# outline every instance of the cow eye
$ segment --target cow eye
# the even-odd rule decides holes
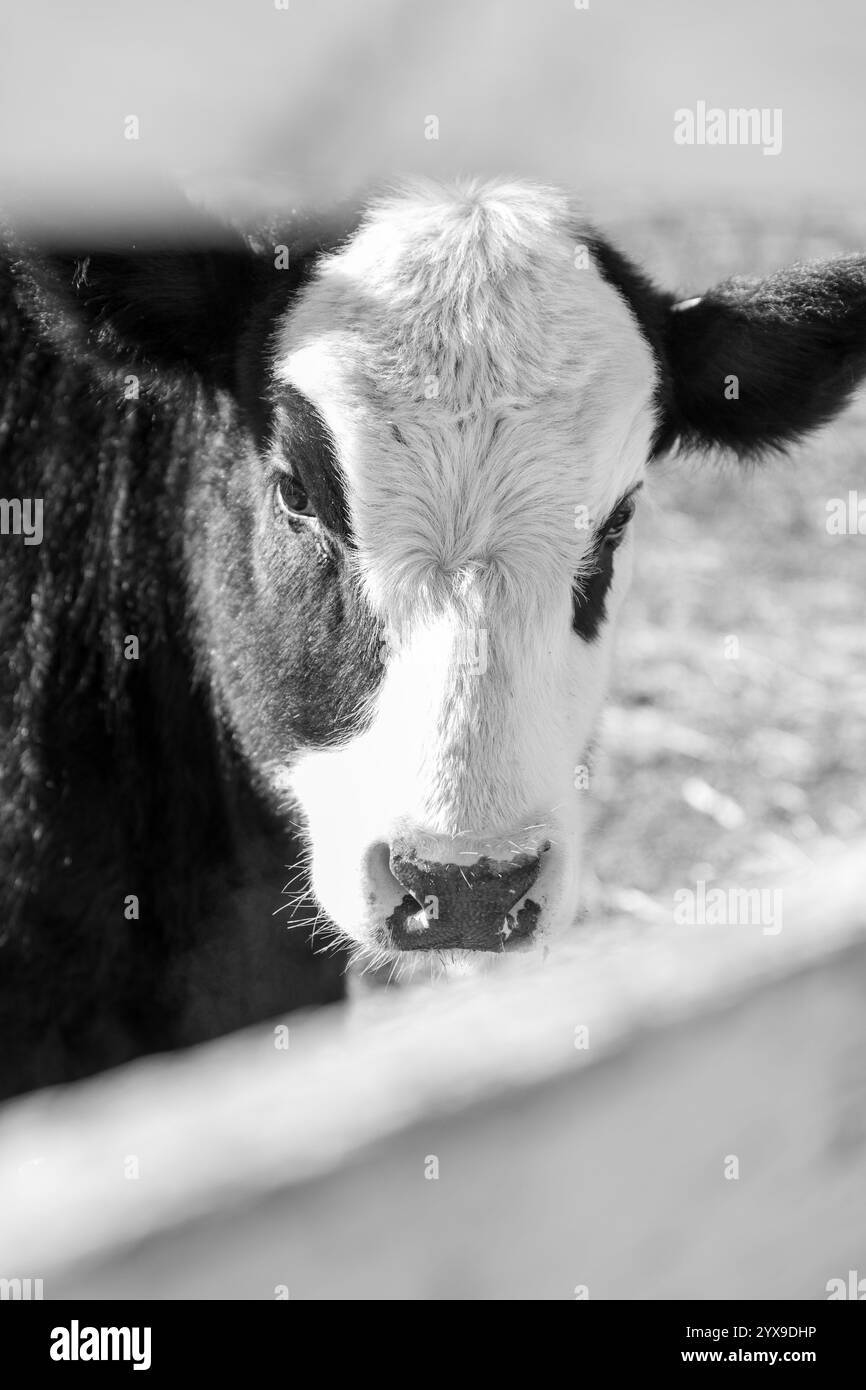
[[[315,513],[306,491],[298,479],[290,473],[282,472],[276,484],[276,499],[281,511],[288,515],[307,516],[314,516]]]
[[[601,531],[601,539],[604,544],[613,547],[617,546],[622,540],[626,529],[634,513],[635,507],[635,501],[633,496],[629,496],[620,503],[608,519]]]

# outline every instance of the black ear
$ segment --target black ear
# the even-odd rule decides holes
[[[35,306],[45,332],[97,358],[104,366],[140,369],[146,374],[195,373],[211,386],[232,386],[238,339],[243,325],[260,294],[263,268],[241,236],[214,219],[197,214],[185,203],[168,231],[162,221],[159,227],[118,227],[106,232],[44,237],[31,232],[31,245],[20,266],[33,286]]]
[[[783,447],[838,415],[866,374],[866,257],[853,256],[827,262],[795,266],[762,280],[730,280],[696,300],[666,304],[662,340],[667,371],[657,452],[662,452],[676,444],[694,448],[726,447],[743,458]]]

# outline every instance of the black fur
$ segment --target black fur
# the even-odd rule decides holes
[[[866,256],[851,256],[821,263],[794,266],[762,280],[733,279],[712,290],[687,308],[676,308],[676,296],[660,290],[605,239],[595,234],[588,242],[599,269],[628,302],[655,355],[659,369],[658,405],[659,421],[653,450],[658,456],[676,447],[691,449],[724,448],[745,459],[784,448],[838,415],[866,373]],[[726,398],[726,378],[737,377],[739,398]]]
[[[292,278],[215,226],[211,240],[178,251],[7,248],[0,262],[0,483],[2,496],[44,498],[44,540],[31,548],[12,535],[0,538],[0,776],[0,1094],[81,1075],[145,1051],[188,1043],[294,1006],[339,997],[343,961],[311,953],[308,931],[287,931],[289,915],[273,916],[300,850],[257,770],[300,745],[327,741],[352,725],[359,691],[379,678],[375,641],[336,537],[327,548],[275,517],[266,588],[252,564],[250,539],[267,496],[266,460],[259,445],[271,429],[263,385],[271,328],[315,255],[297,256]],[[128,374],[141,376],[140,400],[123,399]],[[128,634],[140,641],[138,661],[123,655]],[[124,907],[132,894],[139,901],[139,919],[127,920]],[[306,901],[294,915],[313,918],[316,906]]]
[[[675,439],[687,448],[724,446],[741,457],[783,448],[833,418],[845,405],[866,371],[866,257],[850,257],[821,264],[795,266],[762,280],[732,280],[705,295],[697,305],[669,314],[666,347],[674,389],[674,409],[659,442],[662,448]],[[738,379],[739,399],[725,399],[725,379],[733,375]]]
[[[572,602],[572,624],[574,632],[585,641],[592,642],[597,639],[606,618],[606,596],[612,580],[615,549],[601,542],[597,548],[595,561],[591,572],[583,577],[573,589]]]

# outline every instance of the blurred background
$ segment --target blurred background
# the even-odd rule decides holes
[[[0,34],[0,177],[73,192],[87,176],[111,197],[111,178],[129,176],[133,162],[293,199],[349,193],[395,171],[436,174],[512,172],[561,182],[589,195],[640,206],[659,197],[675,202],[737,199],[755,207],[825,198],[853,201],[863,170],[866,33],[858,0],[728,0],[722,5],[706,0],[440,0],[435,4],[398,0],[164,0],[65,3],[48,0],[39,6],[6,6]],[[677,146],[672,139],[673,112],[700,101],[721,107],[782,108],[784,121],[782,154],[767,157],[757,148]],[[138,116],[139,140],[126,139],[124,120]],[[438,119],[438,138],[429,139],[429,116]]]

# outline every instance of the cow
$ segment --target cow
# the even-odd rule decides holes
[[[198,209],[171,216],[172,230],[6,231],[0,279],[0,475],[5,500],[42,529],[0,537],[2,576],[0,990],[4,1091],[80,1076],[147,1052],[181,1046],[296,1007],[341,998],[346,962],[465,965],[545,948],[571,929],[579,909],[586,796],[573,774],[589,757],[607,681],[615,623],[631,579],[634,517],[656,461],[674,450],[727,451],[746,461],[783,448],[839,414],[866,371],[866,258],[796,266],[759,281],[731,280],[688,302],[658,288],[559,191],[520,181],[400,184],[372,199],[356,219],[297,219],[277,238],[249,237]]]

